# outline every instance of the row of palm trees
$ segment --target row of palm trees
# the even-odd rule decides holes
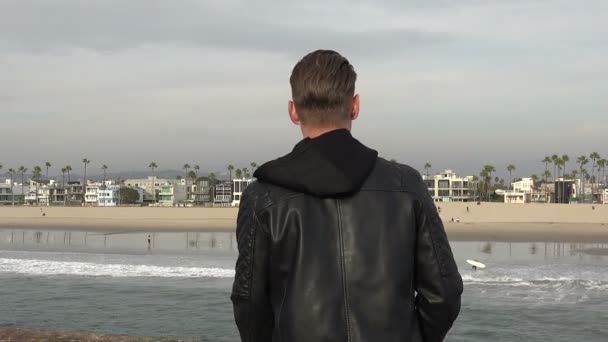
[[[255,162],[251,162],[249,167],[235,168],[232,164],[227,166],[227,170],[231,181],[233,180],[233,171],[237,179],[244,178],[250,178],[259,164]],[[17,168],[9,168],[8,170],[12,185],[16,176],[20,174],[21,178],[21,193],[24,194],[25,176],[29,169],[23,165]],[[190,165],[189,163],[185,163],[182,167],[185,173],[184,178],[188,179],[197,180],[201,167],[197,164]],[[62,179],[62,183],[65,188],[66,175],[67,173],[67,182],[70,183],[70,172],[74,170],[71,165],[67,165],[61,168]],[[42,167],[38,166],[34,166],[32,170],[32,179],[38,184],[42,179]],[[84,179],[87,180],[87,166],[91,164],[91,160],[83,157],[82,161],[84,173]],[[52,166],[51,162],[47,161],[44,163],[45,169],[45,174],[47,181],[49,178],[49,170]],[[148,168],[151,169],[153,177],[155,174],[155,170],[159,167],[155,161],[149,163]],[[105,163],[101,167],[103,174],[103,180],[105,184],[107,177],[107,171],[109,168]],[[217,178],[213,172],[208,175],[209,179],[216,180]],[[85,189],[83,186],[82,193],[82,201],[84,202],[84,197]],[[38,189],[36,189],[36,202],[38,202]],[[0,164],[0,171],[4,166]]]
[[[578,169],[574,169],[568,174],[566,171],[566,166],[570,159],[568,155],[564,155],[560,156],[556,154],[550,156],[546,156],[541,162],[545,163],[545,171],[543,175],[546,183],[551,174],[548,168],[550,164],[553,164],[554,170],[554,181],[560,178],[573,180],[580,177],[582,183],[581,186],[581,197],[584,202],[584,197],[585,181],[591,182],[592,186],[591,190],[592,194],[597,192],[600,182],[605,183],[606,175],[606,168],[608,165],[608,159],[602,158],[598,152],[593,152],[588,155],[590,156],[582,155],[576,159],[576,162]],[[586,168],[591,160],[591,169],[589,170]],[[602,185],[606,188],[606,183]]]
[[[608,167],[608,159],[602,158],[598,152],[593,152],[588,155],[590,156],[582,155],[576,159],[577,168],[572,169],[570,173],[566,173],[568,164],[571,160],[568,154],[559,155],[555,154],[545,157],[540,161],[545,164],[545,170],[542,174],[544,181],[544,187],[545,195],[547,192],[547,184],[550,178],[554,175],[553,180],[554,182],[561,178],[569,180],[576,180],[579,176],[582,182],[580,196],[584,202],[584,189],[585,181],[592,183],[592,193],[598,192],[599,182],[603,183],[604,188],[606,188],[606,167]],[[480,191],[482,198],[489,201],[491,197],[492,187],[492,174],[496,172],[496,168],[490,164],[485,164],[479,174],[482,181],[479,183]],[[508,163],[506,170],[509,174],[509,191],[513,180],[513,173],[516,169],[515,165]],[[425,174],[429,176],[432,165],[429,161],[424,164]],[[534,174],[531,177],[535,183],[539,181],[539,177]],[[561,191],[560,198],[564,198],[564,186],[559,189]],[[553,174],[549,169],[549,165],[553,165]],[[591,160],[591,167],[588,171],[587,166]],[[498,183],[498,177],[494,177],[494,182]],[[475,181],[479,180],[478,176],[474,176]]]

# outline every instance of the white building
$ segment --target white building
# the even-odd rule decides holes
[[[145,179],[128,179],[124,181],[124,185],[134,188],[139,188],[144,190],[144,202],[158,202],[162,186],[166,185],[175,184],[180,184],[186,187],[189,182],[185,179],[175,180],[164,179],[160,179],[155,176],[150,176]]]
[[[444,172],[433,176],[422,176],[428,188],[429,193],[435,202],[470,202],[475,200],[476,194],[477,181],[475,181],[473,176],[459,177],[453,170],[445,170]]]
[[[49,185],[53,186],[56,182],[54,180],[46,181],[38,181],[30,180],[25,197],[25,202],[33,205],[37,204],[42,205],[49,205]]]
[[[534,182],[532,178],[522,178],[522,180],[511,183],[511,189],[506,191],[502,190],[498,190],[495,192],[499,195],[504,195],[504,203],[515,204],[521,204],[530,203],[532,200],[532,195],[534,191]]]
[[[602,203],[604,204],[608,204],[608,189],[604,189],[603,192],[603,196]]]
[[[20,184],[15,183],[11,184],[11,179],[6,179],[4,183],[0,183],[0,205],[5,204],[18,204],[22,197],[21,188]]]
[[[240,205],[240,201],[243,193],[247,186],[253,182],[253,179],[247,179],[244,178],[240,179],[234,179],[233,182],[233,187],[232,206],[234,206],[238,207]]]
[[[102,185],[99,183],[89,183],[85,188],[85,205],[92,206],[97,205],[98,203],[98,194]]]
[[[97,205],[101,207],[114,207],[120,205],[120,186],[116,185],[107,185],[109,186],[102,187],[97,190]]]
[[[213,191],[214,192],[213,203],[214,206],[219,206],[223,207],[232,205],[232,200],[233,190],[232,182],[226,181],[224,182],[220,182],[215,184]]]
[[[188,198],[188,194],[186,182],[178,184],[165,184],[161,186],[158,198],[158,202],[160,206],[175,206],[186,201]]]

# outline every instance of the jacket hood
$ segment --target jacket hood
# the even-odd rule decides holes
[[[292,152],[282,157],[264,164],[255,171],[254,175],[258,180],[300,192],[322,197],[351,194],[357,192],[361,187],[373,168],[378,158],[378,152],[367,147],[354,138],[348,130],[340,129],[325,134],[313,139],[307,138],[299,142],[294,148]]]

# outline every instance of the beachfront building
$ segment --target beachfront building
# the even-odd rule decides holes
[[[160,188],[158,199],[159,206],[175,206],[186,201],[188,197],[187,187],[185,182],[180,184],[173,183],[162,185]]]
[[[580,187],[580,180],[565,180],[564,178],[560,178],[560,179],[554,182],[554,195],[552,198],[552,203],[560,203],[565,204],[577,201],[576,194],[576,189]]]
[[[80,181],[71,181],[67,183],[66,188],[67,196],[66,201],[66,205],[76,205],[81,206],[83,202],[84,196],[84,184]]]
[[[97,201],[96,205],[102,207],[117,207],[120,203],[120,186],[116,185],[107,185],[97,189]]]
[[[200,205],[212,205],[214,200],[213,180],[207,177],[199,177],[189,188],[189,192],[188,201]]]
[[[602,195],[602,203],[604,204],[608,204],[608,189],[604,189]]]
[[[27,191],[25,195],[25,203],[32,205],[37,205],[35,204],[44,205],[48,205],[49,201],[49,186],[54,184],[54,180],[42,180],[38,181],[30,180]]]
[[[477,181],[475,181],[473,176],[460,177],[453,170],[445,170],[444,172],[433,176],[423,176],[424,182],[426,183],[429,193],[435,202],[468,202],[475,201],[476,195]]]
[[[176,184],[186,186],[191,182],[185,179],[174,180],[168,179],[160,179],[155,176],[149,176],[148,178],[142,179],[128,179],[123,182],[124,185],[133,188],[139,188],[144,190],[144,202],[154,203],[159,201],[160,197],[161,188],[166,185]]]
[[[532,202],[532,195],[535,190],[534,186],[534,182],[532,178],[522,178],[521,180],[511,183],[510,190],[505,191],[500,189],[495,191],[499,195],[504,195],[504,203],[513,204],[523,204]]]
[[[18,204],[23,200],[23,195],[21,192],[21,185],[13,182],[11,185],[11,179],[6,179],[4,183],[0,183],[0,205],[5,205]]]
[[[90,206],[96,206],[98,203],[98,194],[100,190],[101,186],[101,184],[97,183],[89,183],[85,188],[85,205]]]
[[[213,205],[222,207],[225,206],[231,206],[232,202],[233,186],[232,182],[228,181],[223,181],[225,182],[220,182],[215,184],[214,189],[214,194]]]
[[[67,191],[67,187],[62,183],[55,183],[51,185],[49,185],[49,205],[65,205],[66,203],[67,195],[66,197]]]
[[[232,206],[234,206],[238,207],[240,205],[240,201],[243,193],[247,186],[253,182],[253,179],[249,178],[244,178],[240,179],[234,179],[233,182],[233,187]]]

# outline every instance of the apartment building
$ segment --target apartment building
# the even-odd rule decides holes
[[[232,206],[234,206],[238,207],[240,205],[240,201],[243,193],[247,187],[247,186],[253,182],[253,179],[249,178],[250,179],[243,178],[241,179],[234,179],[233,182],[233,187]]]
[[[14,204],[18,204],[22,201],[23,197],[20,184],[14,183],[14,181],[11,185],[11,179],[6,179],[4,183],[0,183],[0,205]]]
[[[423,179],[427,186],[429,193],[435,202],[468,202],[475,201],[476,195],[477,181],[475,181],[473,176],[460,177],[453,170],[444,170],[446,171],[433,176],[423,176]]]
[[[148,178],[142,179],[128,179],[123,182],[123,184],[129,187],[136,188],[140,188],[144,190],[144,202],[159,202],[160,196],[161,188],[166,185],[177,184],[182,185],[185,187],[191,182],[183,178],[179,180],[161,179],[154,176],[149,176]]]
[[[214,206],[231,206],[232,204],[233,186],[232,182],[228,181],[223,181],[225,182],[220,182],[215,184],[214,189],[214,195],[213,202]]]
[[[120,186],[116,185],[107,185],[97,189],[97,206],[104,207],[117,207],[120,203]]]
[[[185,183],[178,184],[174,183],[172,184],[167,184],[161,185],[158,198],[158,202],[160,206],[175,206],[186,201],[188,197],[187,187]]]
[[[189,188],[190,192],[189,193],[188,201],[201,205],[210,205],[214,202],[214,197],[213,180],[207,177],[199,177]]]

